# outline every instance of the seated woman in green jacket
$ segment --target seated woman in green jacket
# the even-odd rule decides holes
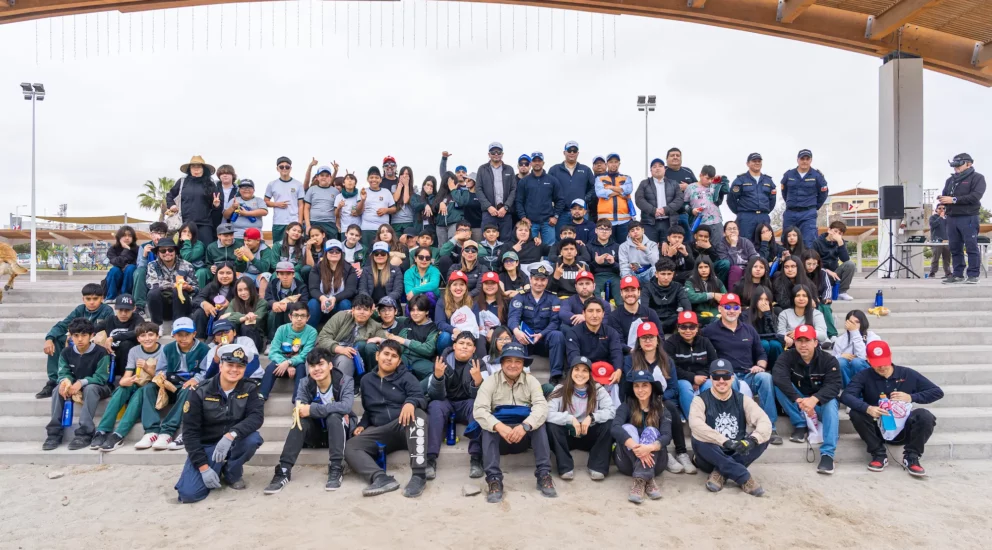
[[[414,264],[404,273],[404,288],[408,304],[415,295],[425,295],[433,308],[438,298],[438,290],[441,278],[439,270],[432,265],[432,257],[430,251],[421,249],[414,256]]]
[[[693,309],[697,314],[701,325],[706,325],[718,318],[719,313],[718,308],[720,299],[727,292],[725,287],[716,274],[710,259],[701,256],[697,261],[695,270],[686,282],[685,289]]]
[[[291,262],[294,266],[296,277],[302,282],[309,281],[309,274],[315,264],[314,256],[307,253],[310,245],[315,243],[310,240],[304,240],[304,233],[303,226],[295,221],[288,224],[284,232],[283,240],[273,244],[272,252],[275,262]],[[318,244],[323,245],[323,240]]]
[[[198,240],[197,233],[197,227],[195,223],[187,222],[180,228],[179,235],[179,241],[180,247],[179,254],[182,259],[190,263],[196,270],[195,274],[198,282],[198,288],[204,288],[209,281],[212,275],[205,261],[206,251],[206,246]]]
[[[241,277],[236,283],[234,296],[231,300],[225,313],[228,319],[236,328],[239,336],[245,336],[251,338],[258,350],[264,350],[265,318],[268,312],[268,304],[260,295],[249,277]]]

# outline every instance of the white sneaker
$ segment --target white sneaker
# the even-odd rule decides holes
[[[182,434],[180,433],[175,439],[170,442],[168,449],[169,451],[173,451],[177,450],[184,449],[184,443]]]
[[[158,435],[153,433],[145,433],[141,439],[136,444],[135,442],[134,448],[140,450],[151,448],[158,438]]]
[[[669,453],[668,462],[666,467],[667,471],[674,474],[683,473],[684,471],[684,467],[674,456]]]
[[[157,451],[160,450],[167,450],[172,442],[172,437],[164,434],[162,434],[157,438],[152,446],[153,449]]]
[[[697,474],[697,469],[687,453],[681,453],[676,456],[676,460],[682,465],[686,474]]]
[[[854,299],[853,297],[846,293],[840,293],[838,296],[838,300],[845,301],[853,301]]]

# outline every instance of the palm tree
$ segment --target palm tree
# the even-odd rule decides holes
[[[166,196],[175,184],[175,180],[167,177],[160,177],[156,184],[150,180],[146,180],[144,184],[145,191],[138,195],[140,208],[159,212],[159,216],[158,221],[164,221],[166,209]]]

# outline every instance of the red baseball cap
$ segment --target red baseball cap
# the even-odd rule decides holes
[[[383,160],[383,165],[385,165],[388,163],[396,164],[396,159],[392,156],[385,156]]]
[[[733,293],[725,293],[721,299],[719,305],[722,306],[729,304],[735,304],[739,306],[741,303],[739,296]]]
[[[587,279],[595,282],[595,277],[590,271],[586,270],[581,270],[576,276],[576,282],[583,279]]]
[[[486,273],[482,277],[481,282],[485,283],[486,282],[492,282],[499,283],[499,277],[497,273],[491,271]]]
[[[679,314],[677,320],[677,324],[692,324],[697,325],[699,324],[697,316],[695,312],[691,311],[684,311]]]
[[[637,338],[640,338],[644,336],[649,335],[659,336],[659,333],[657,325],[651,322],[642,322],[637,329]]]
[[[877,340],[866,345],[866,353],[869,364],[873,367],[878,367],[887,366],[892,364],[891,357],[891,351],[888,344],[885,341]]]
[[[611,377],[615,369],[611,363],[604,361],[596,361],[591,366],[592,378],[598,383],[602,385],[609,385],[611,382]]]
[[[793,336],[795,340],[802,338],[813,340],[817,340],[816,332],[814,327],[810,325],[802,325],[794,329]]]
[[[244,233],[244,239],[261,240],[261,231],[258,229],[253,227],[251,228],[247,228]]]
[[[640,288],[639,282],[637,278],[632,276],[625,276],[621,281],[620,287],[622,291],[624,288]]]
[[[458,270],[451,273],[448,279],[448,285],[455,281],[460,280],[468,284],[468,278],[466,274],[462,271]]]

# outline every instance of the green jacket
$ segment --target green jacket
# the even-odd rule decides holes
[[[416,361],[424,360],[432,362],[437,355],[435,348],[439,330],[435,324],[429,321],[423,325],[417,326],[411,321],[405,321],[402,328],[395,334],[407,340],[402,354],[403,364],[410,365]]]
[[[269,308],[268,304],[263,298],[259,297],[253,312],[256,314],[256,326],[264,326],[264,321],[267,315]],[[228,315],[227,320],[234,324],[240,324],[245,314],[239,313],[233,309],[233,300],[224,313]]]
[[[273,273],[278,262],[278,257],[272,248],[268,247],[265,243],[261,243],[259,250],[253,253],[254,257],[250,263],[245,265],[245,270],[239,270],[240,272],[249,271],[251,267],[257,270],[257,274],[266,273]]]
[[[349,341],[356,325],[351,311],[340,311],[330,318],[318,335],[318,347],[332,350],[343,342]],[[383,330],[381,324],[374,319],[370,318],[366,325],[358,328],[358,334],[355,343],[367,341],[370,337],[386,337],[387,333]]]
[[[463,188],[459,188],[452,192],[447,202],[447,215],[435,214],[436,225],[449,226],[464,220],[464,207],[468,205],[471,201],[471,195],[469,191]]]
[[[291,323],[287,323],[277,328],[270,346],[269,358],[271,362],[277,365],[288,359],[293,367],[297,367],[304,364],[307,355],[316,346],[318,334],[315,328],[306,324],[302,332],[294,331]],[[291,348],[296,347],[298,351],[286,355],[282,350],[282,345],[285,341]]]
[[[298,280],[303,281],[302,271],[306,265],[306,254],[310,254],[305,245],[301,254],[296,257],[282,257],[282,251],[283,241],[274,242],[270,249],[272,256],[272,271],[274,274],[275,266],[281,261],[288,261],[293,264],[296,274]],[[304,243],[307,241],[301,241]]]
[[[205,267],[206,248],[202,242],[198,241],[194,244],[190,245],[190,241],[182,241],[179,253],[180,257],[191,264],[194,268],[199,269]]]
[[[181,366],[185,358],[186,372],[195,375],[201,371],[201,364],[209,352],[209,346],[195,339],[195,344],[189,351],[184,354],[179,350],[177,341],[173,341],[166,345],[163,352],[166,357],[168,365],[167,369],[167,373],[171,374],[181,371]]]
[[[715,301],[709,297],[709,293],[705,292],[700,292],[695,289],[692,280],[690,279],[685,282],[685,289],[693,310],[698,314],[705,312],[710,312],[714,317],[719,315],[719,308]],[[720,293],[726,293],[726,289],[722,282],[714,276],[710,275],[718,282],[720,289]]]
[[[57,379],[59,381],[66,379],[73,383],[80,379],[85,382],[83,386],[90,384],[107,385],[109,377],[110,356],[105,349],[91,342],[90,349],[80,354],[74,345],[67,346],[59,357]]]
[[[109,305],[102,303],[96,311],[89,311],[84,304],[77,305],[63,320],[56,323],[46,335],[45,340],[50,340],[54,341],[67,335],[68,326],[71,321],[77,318],[85,318],[96,324],[97,322],[114,316],[114,311]]]
[[[222,262],[233,262],[237,272],[243,273],[247,266],[246,262],[236,258],[234,251],[244,245],[241,239],[235,239],[234,243],[230,246],[221,248],[219,245],[219,241],[215,241],[209,244],[206,248],[206,266],[209,267]]]

